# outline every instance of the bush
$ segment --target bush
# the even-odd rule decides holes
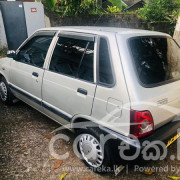
[[[59,14],[65,16],[70,16],[78,14],[97,14],[116,13],[120,13],[125,5],[123,4],[121,0],[106,0],[108,1],[113,5],[108,7],[107,9],[103,9],[102,7],[98,5],[97,0],[42,0],[45,1],[45,6],[49,8],[51,11]]]
[[[144,7],[138,10],[137,11],[138,14],[144,19],[148,22],[163,21],[175,21],[179,12],[180,8],[180,1],[178,0],[149,0],[145,5]]]
[[[96,6],[97,8],[96,0],[82,0],[80,6],[79,10],[78,11],[79,14],[86,14],[87,13],[92,14],[96,13],[97,9]]]
[[[45,5],[52,11],[64,16],[70,16],[78,14],[93,14],[100,10],[100,7],[97,6],[96,0],[58,0],[56,3],[56,0],[46,0]]]
[[[52,11],[54,11],[56,3],[56,0],[46,0],[46,2],[45,3],[48,8]]]

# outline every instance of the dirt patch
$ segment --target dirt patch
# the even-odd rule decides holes
[[[153,167],[164,167],[168,166],[169,168],[167,172],[156,172],[151,175],[147,175],[139,171],[135,171],[135,165],[128,165],[127,168],[116,177],[112,174],[100,175],[86,169],[86,167],[82,161],[73,153],[73,143],[75,138],[74,134],[67,130],[62,130],[56,133],[62,133],[66,135],[70,138],[69,141],[58,140],[54,145],[55,151],[59,154],[69,153],[69,157],[61,162],[59,162],[53,158],[49,151],[49,144],[51,137],[55,135],[50,133],[54,130],[61,126],[60,125],[28,106],[21,102],[17,104],[9,107],[5,106],[0,103],[0,180],[59,180],[60,176],[65,173],[68,173],[64,180],[81,180],[84,178],[92,178],[92,180],[108,180],[112,179],[119,180],[117,179],[126,180],[140,180],[144,179],[151,180],[161,180],[170,179],[166,176],[180,176],[180,171],[171,172],[171,167],[178,167],[179,160],[175,159],[174,161],[170,160],[170,156],[174,154],[177,158],[177,143],[172,144],[169,148],[167,158],[161,161],[148,161],[141,165],[138,161],[139,166]]]
[[[7,49],[3,48],[5,49],[0,49],[0,58],[6,57],[7,51]]]

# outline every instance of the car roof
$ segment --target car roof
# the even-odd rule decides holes
[[[61,30],[76,31],[84,32],[89,33],[95,33],[100,31],[112,33],[117,33],[121,35],[126,34],[127,36],[127,34],[131,35],[135,34],[138,35],[136,34],[143,35],[156,35],[165,36],[169,36],[168,34],[160,32],[154,31],[144,30],[136,29],[124,28],[108,27],[89,26],[64,26],[60,27],[58,27],[44,28],[39,30],[53,30],[57,31]]]

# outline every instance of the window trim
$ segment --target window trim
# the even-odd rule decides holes
[[[61,31],[58,35],[58,37],[63,37],[67,38],[78,39],[79,40],[80,39],[81,40],[90,41],[94,42],[95,40],[95,35],[82,33],[75,32]]]
[[[100,86],[108,88],[113,88],[116,84],[115,73],[113,65],[112,55],[110,47],[110,43],[108,37],[104,35],[99,35],[98,38],[98,44],[97,59],[97,68],[96,72],[97,70],[96,76],[97,74],[97,85]],[[108,84],[102,83],[99,81],[99,60],[100,44],[100,39],[103,38],[106,40],[108,48],[109,53],[109,57],[111,68],[112,75],[113,79],[113,83],[112,84]]]
[[[96,67],[97,57],[96,58],[97,50],[97,45],[96,47],[97,41],[98,39],[96,34],[92,34],[70,31],[60,31],[57,33],[56,42],[55,40],[54,45],[51,51],[51,53],[49,57],[47,68],[44,70],[46,70],[53,73],[61,75],[74,79],[82,81],[88,83],[92,84],[96,84],[96,74],[94,66],[95,67]],[[50,67],[50,66],[52,59],[53,54],[57,43],[60,37],[72,38],[73,39],[84,40],[94,42],[94,48],[93,65],[94,63],[93,70],[93,74],[94,78],[93,82],[88,81],[86,80],[80,79],[80,78],[65,74],[59,72],[55,72],[49,69]],[[63,34],[63,36],[60,35]]]
[[[46,30],[48,31],[38,31],[33,34],[22,43],[16,51],[16,55],[18,53],[21,48],[27,44],[30,40],[36,36],[39,36],[39,34],[42,35],[40,34],[45,34],[50,36],[51,34],[53,38],[54,36],[55,38],[55,36],[57,32],[58,31],[52,31]]]
[[[135,60],[135,59],[132,52],[130,45],[130,41],[134,39],[145,38],[151,38],[149,37],[158,38],[164,38],[173,40],[177,45],[180,49],[180,47],[176,41],[170,36],[162,35],[144,35],[139,36],[131,37],[126,40],[127,42],[128,49],[131,60],[133,66],[134,72],[135,70],[136,77],[138,81],[138,82],[142,87],[147,88],[152,88],[162,86],[170,83],[175,82],[179,80],[180,80],[180,78],[172,79],[164,81],[159,83],[149,84],[145,84],[141,81],[136,67]]]
[[[35,37],[40,36],[52,36],[52,40],[48,49],[47,52],[44,62],[43,66],[41,67],[40,67],[30,64],[16,60],[14,60],[20,63],[24,64],[37,68],[41,69],[45,69],[44,67],[46,63],[48,55],[48,53],[50,49],[51,44],[53,43],[53,39],[54,39],[57,32],[58,31],[51,31],[47,30],[49,31],[38,31],[33,34],[31,35],[33,36],[31,36],[22,43],[20,47],[16,50],[16,55],[19,53],[20,49],[24,47],[28,42],[29,44],[29,41]]]
[[[14,60],[20,63],[28,65],[34,67],[41,69],[44,69],[44,67],[48,53],[50,47],[54,37],[52,35],[52,41],[51,42],[49,48],[47,49],[47,53],[45,58],[44,61],[43,66],[41,67],[39,67],[35,65],[26,63],[27,62],[22,62],[18,60]],[[23,44],[25,45],[20,48],[23,48],[28,42],[29,44],[30,40],[36,37],[42,37],[40,36],[45,37],[51,37],[50,35],[44,35],[46,36],[42,35],[37,35],[39,36],[34,36],[25,44]],[[18,49],[20,50],[15,54],[17,55],[20,51],[22,49]]]
[[[57,31],[39,31],[35,32],[32,36],[33,39],[33,36],[53,36],[54,37],[56,35]]]

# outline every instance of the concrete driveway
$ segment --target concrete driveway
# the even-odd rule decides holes
[[[75,135],[67,130],[62,130],[64,134],[68,135],[71,141],[67,142],[59,139],[55,144],[56,151],[60,154],[64,154],[65,152],[69,152],[69,158],[61,162],[53,158],[49,152],[49,142],[51,137],[50,133],[57,128],[61,126],[25,104],[20,102],[10,107],[5,106],[0,103],[0,180],[42,180],[58,180],[63,173],[68,173],[64,180],[80,180],[86,178],[97,180],[106,179],[104,180],[113,179],[122,179],[126,180],[141,179],[150,179],[148,180],[157,179],[169,179],[168,176],[180,176],[180,162],[177,160],[171,161],[169,156],[177,154],[177,143],[175,143],[168,149],[168,156],[164,161],[147,162],[138,164],[143,167],[135,172],[136,165],[128,165],[116,178],[113,174],[100,175],[96,174],[91,171],[87,170],[85,165],[74,154],[72,146]],[[160,169],[151,175],[147,175],[142,172],[140,172],[144,166],[149,167],[164,168],[168,168],[166,172],[160,172]]]

